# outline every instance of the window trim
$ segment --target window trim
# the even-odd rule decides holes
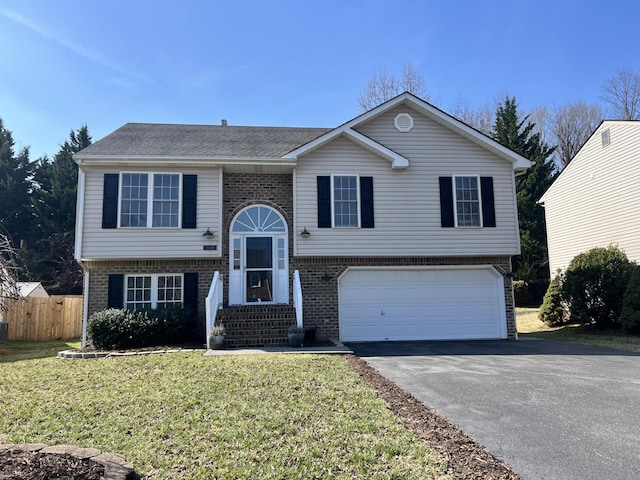
[[[182,225],[183,193],[183,175],[181,172],[161,171],[146,172],[140,171],[119,171],[117,223],[117,228],[136,230],[145,229],[164,230],[173,230],[180,229]],[[121,222],[122,206],[123,178],[124,174],[143,175],[147,175],[148,179],[147,186],[147,219],[146,226],[131,227],[129,226],[122,226]],[[153,227],[154,180],[155,175],[178,175],[178,218],[176,227]]]
[[[453,200],[454,222],[454,228],[469,229],[473,229],[484,228],[483,208],[481,179],[480,175],[474,174],[460,174],[458,175],[452,175],[452,192]],[[478,197],[477,201],[478,207],[479,225],[459,225],[457,203],[458,205],[456,182],[457,178],[476,178]]]
[[[130,278],[151,277],[151,283],[150,288],[151,290],[150,303],[152,309],[158,308],[158,290],[159,278],[168,276],[181,278],[181,302],[172,302],[173,305],[185,305],[185,281],[183,273],[139,273],[137,274],[124,274],[123,283],[123,304],[122,308],[127,309],[128,299],[127,301],[128,283],[128,279]]]
[[[361,229],[361,203],[360,180],[360,175],[356,174],[348,174],[332,174],[330,177],[330,195],[331,217],[331,228],[342,229]],[[356,226],[348,225],[350,226],[335,226],[335,203],[334,178],[336,177],[354,177],[356,180],[356,200],[357,222]]]

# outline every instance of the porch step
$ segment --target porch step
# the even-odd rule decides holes
[[[296,323],[295,310],[292,305],[247,305],[243,306],[231,306],[218,311],[216,322],[224,324],[226,333],[225,346],[232,347],[251,347],[284,346],[288,345],[288,332],[289,326]]]

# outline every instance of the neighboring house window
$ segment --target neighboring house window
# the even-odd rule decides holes
[[[464,177],[455,177],[455,194],[456,216],[456,226],[461,227],[477,227],[481,226],[480,200],[478,177],[472,176],[466,176]]]
[[[494,199],[493,177],[463,176],[439,177],[440,191],[441,226],[446,228],[461,227],[496,227],[496,221]]]
[[[112,174],[104,174],[102,228],[109,229],[114,229],[119,226],[125,228],[197,228],[197,175],[190,175],[175,173],[130,173]]]
[[[182,304],[183,300],[183,294],[182,289],[183,282],[182,275],[163,275],[156,275],[127,276],[125,284],[125,308],[131,310],[135,310],[151,308],[160,308],[168,306]]]
[[[336,175],[332,176],[317,176],[317,200],[318,228],[374,228],[374,214],[373,177],[364,177],[356,175]]]
[[[349,227],[356,228],[359,226],[358,191],[358,176],[332,176],[333,209],[333,227]]]

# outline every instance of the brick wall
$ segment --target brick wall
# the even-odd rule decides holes
[[[198,320],[204,336],[205,300],[215,271],[220,271],[221,259],[198,259],[196,260],[129,260],[107,261],[85,261],[84,265],[89,271],[89,287],[88,314],[107,308],[108,302],[108,274],[150,274],[198,272]]]

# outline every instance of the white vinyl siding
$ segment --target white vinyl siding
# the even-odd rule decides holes
[[[498,157],[474,143],[414,111],[410,112],[414,120],[414,128],[408,133],[398,132],[394,126],[394,117],[408,108],[402,107],[388,112],[357,128],[361,133],[408,158],[410,163],[406,169],[392,170],[390,161],[377,155],[345,138],[339,138],[299,159],[295,172],[295,219],[296,231],[301,231],[305,225],[312,235],[302,241],[298,234],[294,240],[298,256],[439,256],[514,255],[519,253],[519,236],[515,198],[515,184],[512,164]],[[375,229],[329,229],[317,228],[317,176],[342,175],[373,176]],[[440,176],[470,175],[493,177],[496,220],[496,228],[441,228],[439,181]]]
[[[640,181],[640,123],[628,121],[607,121],[596,131],[561,174],[543,197],[545,211],[549,256],[550,272],[553,277],[559,269],[564,270],[575,256],[596,247],[605,247],[612,243],[617,243],[631,261],[640,261],[640,238],[638,234],[640,222],[640,197],[637,192]],[[610,131],[610,144],[602,145],[602,133],[605,129]]]
[[[220,257],[222,242],[226,236],[221,227],[221,172],[218,168],[200,169],[182,169],[178,172],[183,175],[194,174],[198,176],[197,195],[197,229],[171,228],[130,228],[102,229],[103,182],[105,173],[116,173],[117,170],[92,167],[86,167],[86,182],[84,192],[84,207],[82,239],[80,257],[84,259],[126,259],[203,258]],[[213,241],[203,239],[202,235],[208,227],[217,234]],[[217,250],[203,250],[203,245],[217,245]],[[151,167],[148,172],[140,173],[154,173]]]

